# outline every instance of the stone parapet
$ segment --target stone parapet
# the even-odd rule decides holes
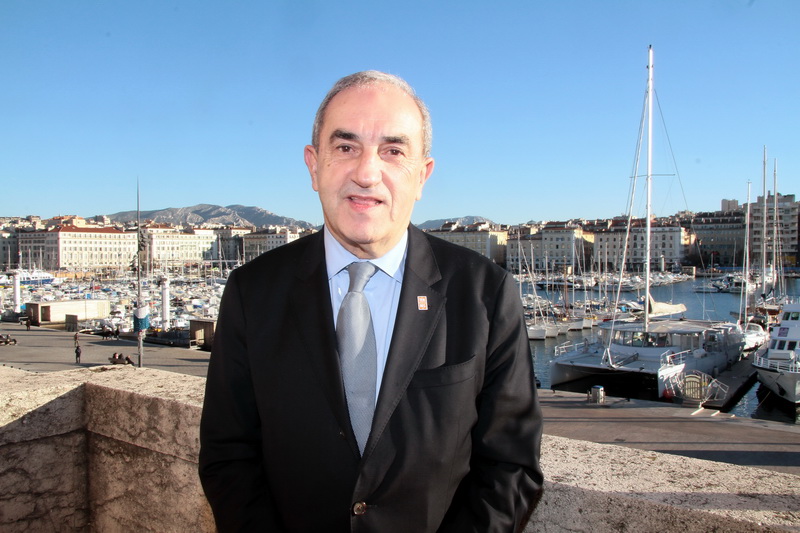
[[[205,379],[173,373],[125,366],[108,366],[39,374],[0,367],[0,531],[197,532],[214,531],[213,519],[197,478],[198,431]],[[542,462],[546,478],[545,493],[525,532],[677,530],[688,532],[723,531],[800,531],[800,476],[545,435]]]

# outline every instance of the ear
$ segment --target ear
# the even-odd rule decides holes
[[[423,166],[420,172],[420,179],[417,191],[416,198],[417,202],[421,199],[422,195],[422,191],[425,184],[431,175],[433,171],[435,165],[434,158],[428,157],[423,164]]]
[[[316,149],[311,145],[306,145],[304,149],[304,159],[310,175],[311,177],[313,191],[319,191],[317,179],[317,168],[318,158]]]

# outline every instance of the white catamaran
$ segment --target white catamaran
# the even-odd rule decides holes
[[[586,338],[582,343],[558,346],[550,366],[551,387],[555,389],[585,390],[593,386],[603,386],[607,395],[655,399],[668,398],[673,395],[680,394],[684,376],[710,374],[709,381],[742,355],[743,339],[741,331],[737,324],[684,319],[650,320],[658,316],[676,315],[686,310],[685,306],[655,303],[650,296],[650,209],[652,171],[653,51],[650,46],[646,103],[647,122],[647,175],[646,190],[647,218],[646,222],[645,299],[642,316],[633,320],[612,319],[600,325],[599,335],[593,339]]]

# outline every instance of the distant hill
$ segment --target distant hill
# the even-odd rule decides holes
[[[230,226],[252,226],[260,228],[273,225],[286,226],[297,226],[301,228],[315,228],[313,224],[303,221],[278,215],[259,207],[238,205],[222,206],[207,204],[201,204],[190,207],[173,208],[145,211],[140,212],[141,221],[150,220],[155,222],[176,225],[199,226],[203,224],[216,224]],[[419,228],[424,230],[440,228],[445,222],[457,222],[461,225],[468,225],[479,222],[488,222],[492,224],[491,220],[478,216],[464,216],[464,217],[430,220],[418,225]],[[135,221],[137,216],[136,211],[125,211],[107,215],[111,220],[119,222],[128,222]]]
[[[146,211],[139,211],[141,220],[151,220],[155,222],[177,225],[187,225],[198,226],[202,224],[217,224],[231,226],[245,226],[266,227],[272,225],[295,226],[303,228],[314,228],[313,224],[287,217],[280,216],[256,206],[231,205],[226,207],[208,204],[201,204],[189,207],[174,208]],[[135,221],[137,216],[136,211],[126,211],[108,215],[113,221],[126,222]]]
[[[460,226],[465,226],[481,222],[487,222],[490,224],[494,224],[492,221],[486,218],[478,216],[464,216],[464,217],[430,220],[416,226],[423,230],[439,229],[445,222],[457,222]]]

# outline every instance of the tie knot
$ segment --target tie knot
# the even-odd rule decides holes
[[[353,262],[347,267],[350,278],[350,283],[348,292],[362,292],[368,281],[377,270],[376,266],[370,262]]]

